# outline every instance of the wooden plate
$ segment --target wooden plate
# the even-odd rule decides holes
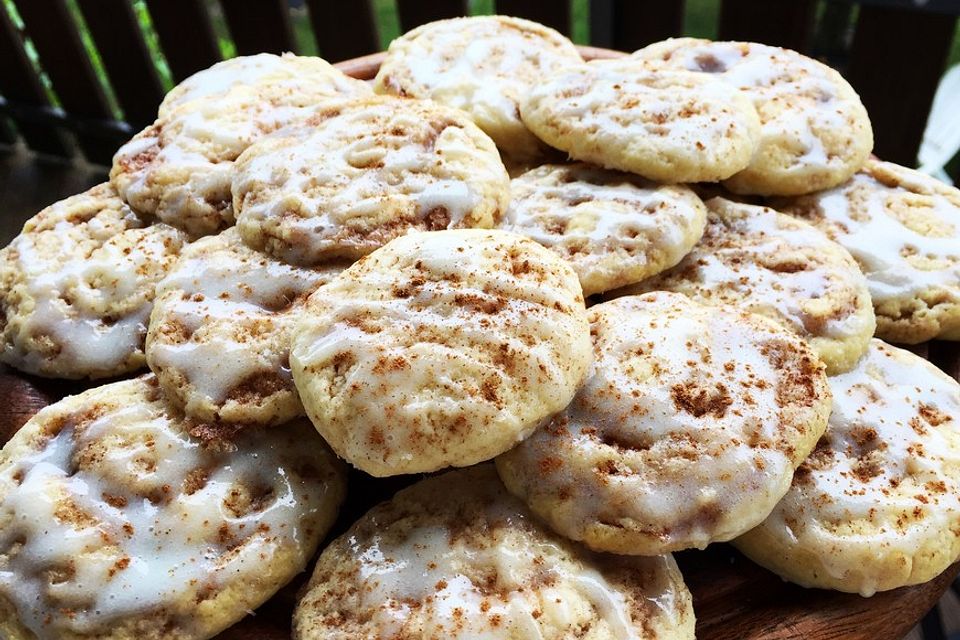
[[[818,589],[805,589],[789,584],[746,559],[727,544],[716,544],[704,551],[683,552],[675,555],[694,597],[698,640],[831,640],[900,640],[938,600],[960,571],[959,562],[929,583],[882,593],[869,598]],[[0,365],[0,443],[6,442],[37,410],[68,395],[96,385],[39,379],[12,371]],[[289,640],[291,615],[297,591],[309,574],[303,574],[250,616],[218,636],[218,640]],[[416,481],[418,476],[378,480],[354,470],[349,480],[347,501],[330,537],[338,535],[370,507],[388,498],[399,489]],[[910,348],[927,358],[956,379],[960,371],[960,343],[934,342]],[[356,78],[372,80],[383,58],[382,53],[337,63],[338,67]],[[617,57],[624,53],[582,46],[580,50],[587,59]]]

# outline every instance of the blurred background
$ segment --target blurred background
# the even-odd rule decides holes
[[[381,50],[401,32],[428,20],[455,15],[501,12],[534,18],[567,33],[575,42],[630,51],[656,40],[675,35],[759,41],[793,48],[822,60],[845,74],[863,98],[876,128],[876,153],[883,158],[929,171],[948,181],[960,178],[960,83],[959,0],[499,0],[302,0],[0,0],[0,97],[0,147],[23,147],[50,156],[107,165],[116,146],[152,120],[161,97],[178,81],[224,57],[266,51],[321,55],[333,62]]]

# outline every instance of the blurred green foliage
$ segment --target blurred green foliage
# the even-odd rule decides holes
[[[684,31],[687,35],[709,38],[716,38],[720,0],[686,0]],[[133,9],[144,36],[145,42],[154,61],[162,86],[167,90],[173,86],[173,79],[152,23],[145,0],[131,0]],[[75,0],[65,0],[78,26],[82,42],[94,69],[101,82],[105,96],[116,117],[122,118],[123,114],[113,92],[101,59]],[[401,33],[395,0],[371,0],[382,49]],[[308,55],[322,55],[323,51],[314,38],[306,8],[300,6],[291,12],[291,21],[295,43],[299,52]],[[226,59],[237,54],[218,0],[205,0],[210,12],[211,19],[222,56]],[[570,0],[572,40],[579,44],[589,44],[589,0]],[[59,101],[41,64],[36,50],[29,38],[25,38],[25,50],[37,69],[44,87],[52,104],[59,105]],[[474,15],[491,14],[495,9],[495,0],[468,0],[469,14]],[[15,26],[22,30],[23,24],[13,0],[0,0]],[[948,59],[948,65],[960,64],[960,26],[959,24]]]
[[[686,0],[684,32],[688,35],[715,39],[717,33],[717,22],[720,0]],[[131,0],[134,11],[143,32],[147,46],[156,64],[159,77],[166,90],[173,85],[172,75],[165,59],[144,0]],[[401,33],[395,0],[371,0],[382,48]],[[292,10],[291,19],[295,42],[300,53],[308,55],[323,54],[314,37],[306,9],[302,7]],[[116,106],[100,57],[87,29],[75,0],[65,0],[77,22],[85,49],[98,76],[103,80],[104,88],[112,105]],[[225,59],[237,54],[218,1],[206,0],[221,53]],[[579,44],[589,44],[589,0],[570,0],[572,39]],[[495,0],[468,0],[469,13],[473,16],[494,13]],[[949,55],[948,65],[960,64],[960,24]],[[13,0],[2,0],[3,5],[19,29],[23,26]],[[29,57],[39,66],[38,56],[28,38],[26,47]],[[49,91],[49,82],[44,76],[44,81]],[[51,99],[56,103],[56,97],[51,93]]]

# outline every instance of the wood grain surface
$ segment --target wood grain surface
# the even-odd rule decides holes
[[[817,589],[804,589],[788,583],[746,559],[727,544],[716,544],[704,551],[687,551],[675,555],[693,595],[699,640],[900,640],[938,600],[960,571],[959,562],[929,583],[877,594],[871,598]],[[98,384],[46,380],[20,374],[0,365],[0,443],[6,442],[37,410],[61,398]],[[308,576],[305,572],[249,617],[218,636],[218,640],[289,640],[291,615],[298,591]],[[347,501],[330,536],[339,535],[369,508],[419,479],[419,475],[379,480],[353,470],[349,480]],[[936,342],[912,348],[955,377],[960,373],[960,344]],[[337,64],[345,72],[362,79],[372,79],[383,56],[377,54]],[[608,50],[580,47],[586,58],[622,55]]]

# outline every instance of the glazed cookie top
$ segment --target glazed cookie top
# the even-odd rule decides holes
[[[909,579],[911,574],[928,573],[919,580],[931,579],[955,560],[960,548],[960,431],[956,430],[960,407],[960,385],[920,357],[874,339],[867,354],[853,371],[829,379],[835,402],[827,431],[810,457],[798,468],[791,490],[756,532],[793,556],[796,548],[815,558],[825,571],[824,581],[839,581],[851,575],[861,576],[861,582],[845,586],[864,595],[918,581]],[[900,562],[890,582],[872,571],[898,556],[915,559],[913,564]],[[934,556],[943,552],[940,568],[922,566],[925,556]]]
[[[116,152],[109,178],[122,198],[139,212],[148,213],[195,236],[212,234],[233,223],[234,217],[230,188],[233,161],[255,141],[285,126],[298,122],[312,114],[318,103],[338,97],[368,95],[371,89],[358,80],[342,86],[338,83],[301,81],[297,78],[289,82],[235,85],[223,92],[188,101],[167,110],[156,122],[139,133]]]
[[[433,102],[378,96],[360,100],[329,103],[318,108],[303,127],[291,129],[289,135],[276,135],[251,147],[237,160],[233,184],[234,203],[243,240],[292,264],[313,264],[333,257],[358,258],[406,232],[468,227],[488,228],[499,222],[509,202],[509,178],[492,141],[462,112]]]
[[[305,421],[272,431],[269,439],[262,433],[248,433],[227,450],[205,448],[188,433],[185,423],[163,403],[155,378],[147,376],[100,387],[63,400],[40,411],[0,451],[0,596],[13,604],[23,626],[40,638],[81,637],[110,638],[155,626],[173,638],[208,638],[243,616],[304,567],[329,525],[345,490],[341,467]]]
[[[234,57],[217,63],[190,76],[171,90],[164,99],[159,108],[159,116],[163,117],[176,108],[188,102],[199,99],[214,100],[238,86],[269,87],[270,91],[277,93],[285,90],[298,92],[306,85],[314,85],[328,92],[330,96],[366,93],[364,83],[348,76],[321,58],[313,56],[298,56],[288,52],[280,55],[261,53],[255,55]]]
[[[189,416],[201,421],[277,425],[303,413],[289,369],[289,331],[310,293],[342,271],[344,265],[325,265],[314,268],[294,268],[244,246],[235,227],[218,235],[204,238],[187,247],[178,263],[159,284],[146,345],[146,358],[167,394]]]
[[[481,129],[485,131],[507,155],[520,159],[534,158],[538,155],[541,145],[520,120],[518,105],[523,96],[545,76],[564,66],[582,64],[582,59],[571,41],[556,31],[534,22],[506,16],[479,16],[444,20],[423,25],[394,40],[391,44],[375,80],[375,90],[379,93],[430,99],[467,111]]]
[[[0,307],[3,319],[1,361],[22,370],[39,375],[64,378],[107,377],[134,371],[144,365],[143,343],[156,284],[173,264],[186,239],[178,230],[164,224],[149,225],[126,206],[108,184],[103,184],[54,204],[27,221],[20,235],[0,252]]]
[[[633,57],[656,63],[665,68],[699,72],[719,79],[740,90],[752,100],[763,124],[758,146],[748,168],[725,182],[728,188],[738,193],[779,194],[788,195],[808,193],[840,184],[856,172],[867,158],[873,145],[872,129],[865,109],[856,93],[837,71],[817,61],[790,50],[755,43],[733,42],[715,42],[691,38],[678,38],[656,43],[636,52]]]
[[[807,219],[847,249],[857,261],[867,278],[872,298],[878,306],[888,301],[924,297],[942,297],[944,302],[960,303],[960,191],[917,171],[886,162],[869,160],[861,171],[845,184],[830,191],[776,203],[783,211]],[[919,340],[935,338],[940,326],[925,329]]]
[[[588,164],[579,163],[567,165],[543,165],[514,178],[511,183],[511,204],[502,228],[530,237],[570,261],[579,276],[585,296],[637,282],[674,265],[693,247],[702,234],[706,218],[706,210],[701,200],[686,186],[655,185],[635,175],[605,170]]]
[[[679,294],[659,292],[621,298],[589,308],[596,360],[585,383],[569,407],[516,448],[497,458],[497,466],[509,490],[519,495],[559,533],[599,550],[647,556],[731,539],[762,521],[789,487],[793,470],[809,453],[825,429],[830,408],[830,395],[822,365],[800,339],[763,317],[729,309],[704,307]]]
[[[635,58],[604,59],[560,70],[532,87],[521,105],[522,120],[540,138],[574,158],[609,168],[637,173],[651,179],[668,183],[714,181],[728,177],[747,166],[756,146],[760,129],[758,116],[749,99],[734,88],[709,76],[683,71],[661,70]]]
[[[699,244],[673,269],[625,290],[631,293],[659,290],[679,291],[703,302],[730,304],[773,318],[807,339],[833,372],[849,369],[865,350],[876,325],[866,281],[850,254],[809,224],[768,208],[736,202],[717,197],[707,201],[708,218],[705,232]],[[839,345],[851,345],[849,350]]]
[[[369,474],[381,476],[430,471],[449,466],[465,466],[492,458],[528,435],[540,422],[570,402],[592,358],[585,307],[576,274],[563,259],[529,239],[503,231],[459,230],[404,235],[352,266],[310,297],[307,309],[294,329],[291,357],[294,378],[310,419],[339,455]]]
[[[520,502],[504,491],[491,466],[484,465],[424,480],[372,510],[324,551],[294,616],[294,637],[298,640],[376,640],[389,637],[429,640],[538,638],[552,640],[581,637],[591,640],[693,639],[694,617],[690,595],[671,556],[618,558],[589,553],[543,528]]]

